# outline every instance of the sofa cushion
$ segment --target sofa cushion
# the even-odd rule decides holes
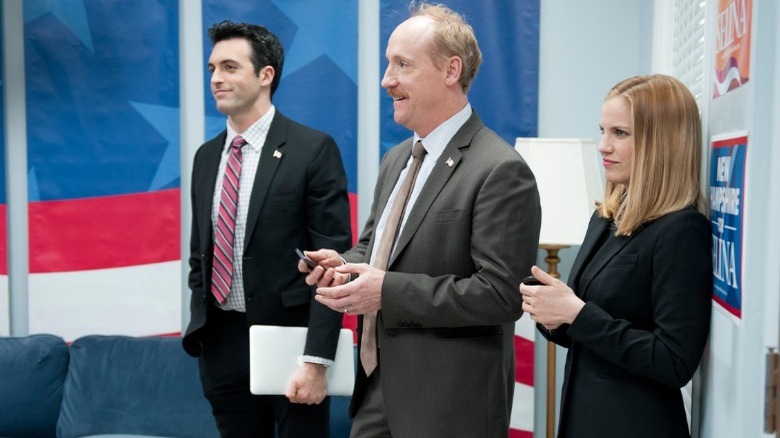
[[[0,337],[0,436],[25,437],[54,436],[62,398],[63,385],[68,367],[68,348],[63,339],[55,336],[42,334],[18,338]]]
[[[128,434],[164,436],[182,438],[190,437],[203,438],[219,436],[210,406],[204,396],[198,374],[197,360],[184,354],[180,338],[135,338],[123,336],[94,336],[81,337],[72,343],[70,351],[71,361],[64,388],[61,412],[57,428],[57,437],[71,438],[103,434]]]
[[[352,422],[348,414],[348,410],[350,402],[350,397],[344,396],[331,396],[330,415],[330,438],[344,438],[349,437]]]

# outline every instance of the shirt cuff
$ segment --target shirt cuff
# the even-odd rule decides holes
[[[334,364],[334,360],[327,359],[315,356],[303,355],[301,360],[305,363],[311,363],[320,365],[326,368],[330,367]]]

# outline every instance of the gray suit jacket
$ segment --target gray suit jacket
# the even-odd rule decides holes
[[[401,233],[382,288],[382,329],[379,334],[381,377],[387,415],[393,435],[406,438],[423,437],[507,437],[515,377],[513,338],[515,322],[522,314],[518,285],[535,261],[541,220],[541,211],[535,179],[524,160],[474,113],[446,147],[415,203]],[[374,242],[374,230],[395,184],[411,153],[412,140],[408,139],[390,150],[382,161],[370,216],[357,245],[343,256],[350,262],[368,262]],[[350,412],[354,415],[362,402],[367,383],[366,375],[359,369]]]

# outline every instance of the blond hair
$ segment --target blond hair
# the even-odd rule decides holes
[[[424,16],[430,18],[434,23],[433,39],[431,53],[431,57],[440,66],[452,56],[458,56],[462,62],[462,70],[459,82],[464,93],[466,93],[477,73],[482,60],[482,56],[472,27],[466,21],[464,17],[444,5],[412,2],[410,6],[410,16]]]
[[[693,206],[703,210],[703,197],[700,186],[701,156],[702,141],[700,117],[695,99],[686,86],[676,79],[665,75],[633,76],[616,84],[606,96],[605,101],[614,98],[625,98],[630,105],[633,128],[634,146],[629,185],[606,182],[604,202],[596,205],[600,216],[614,220],[617,227],[616,235],[629,235],[643,224],[669,213]]]

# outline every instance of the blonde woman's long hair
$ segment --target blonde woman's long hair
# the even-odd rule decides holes
[[[694,206],[702,212],[704,205],[700,184],[702,138],[700,117],[695,99],[686,86],[676,79],[665,75],[648,75],[628,78],[615,85],[606,96],[605,101],[614,98],[623,98],[628,101],[632,112],[634,147],[629,186],[606,182],[604,202],[597,205],[597,210],[602,217],[614,220],[617,228],[616,235],[629,235],[643,224],[675,211]]]

